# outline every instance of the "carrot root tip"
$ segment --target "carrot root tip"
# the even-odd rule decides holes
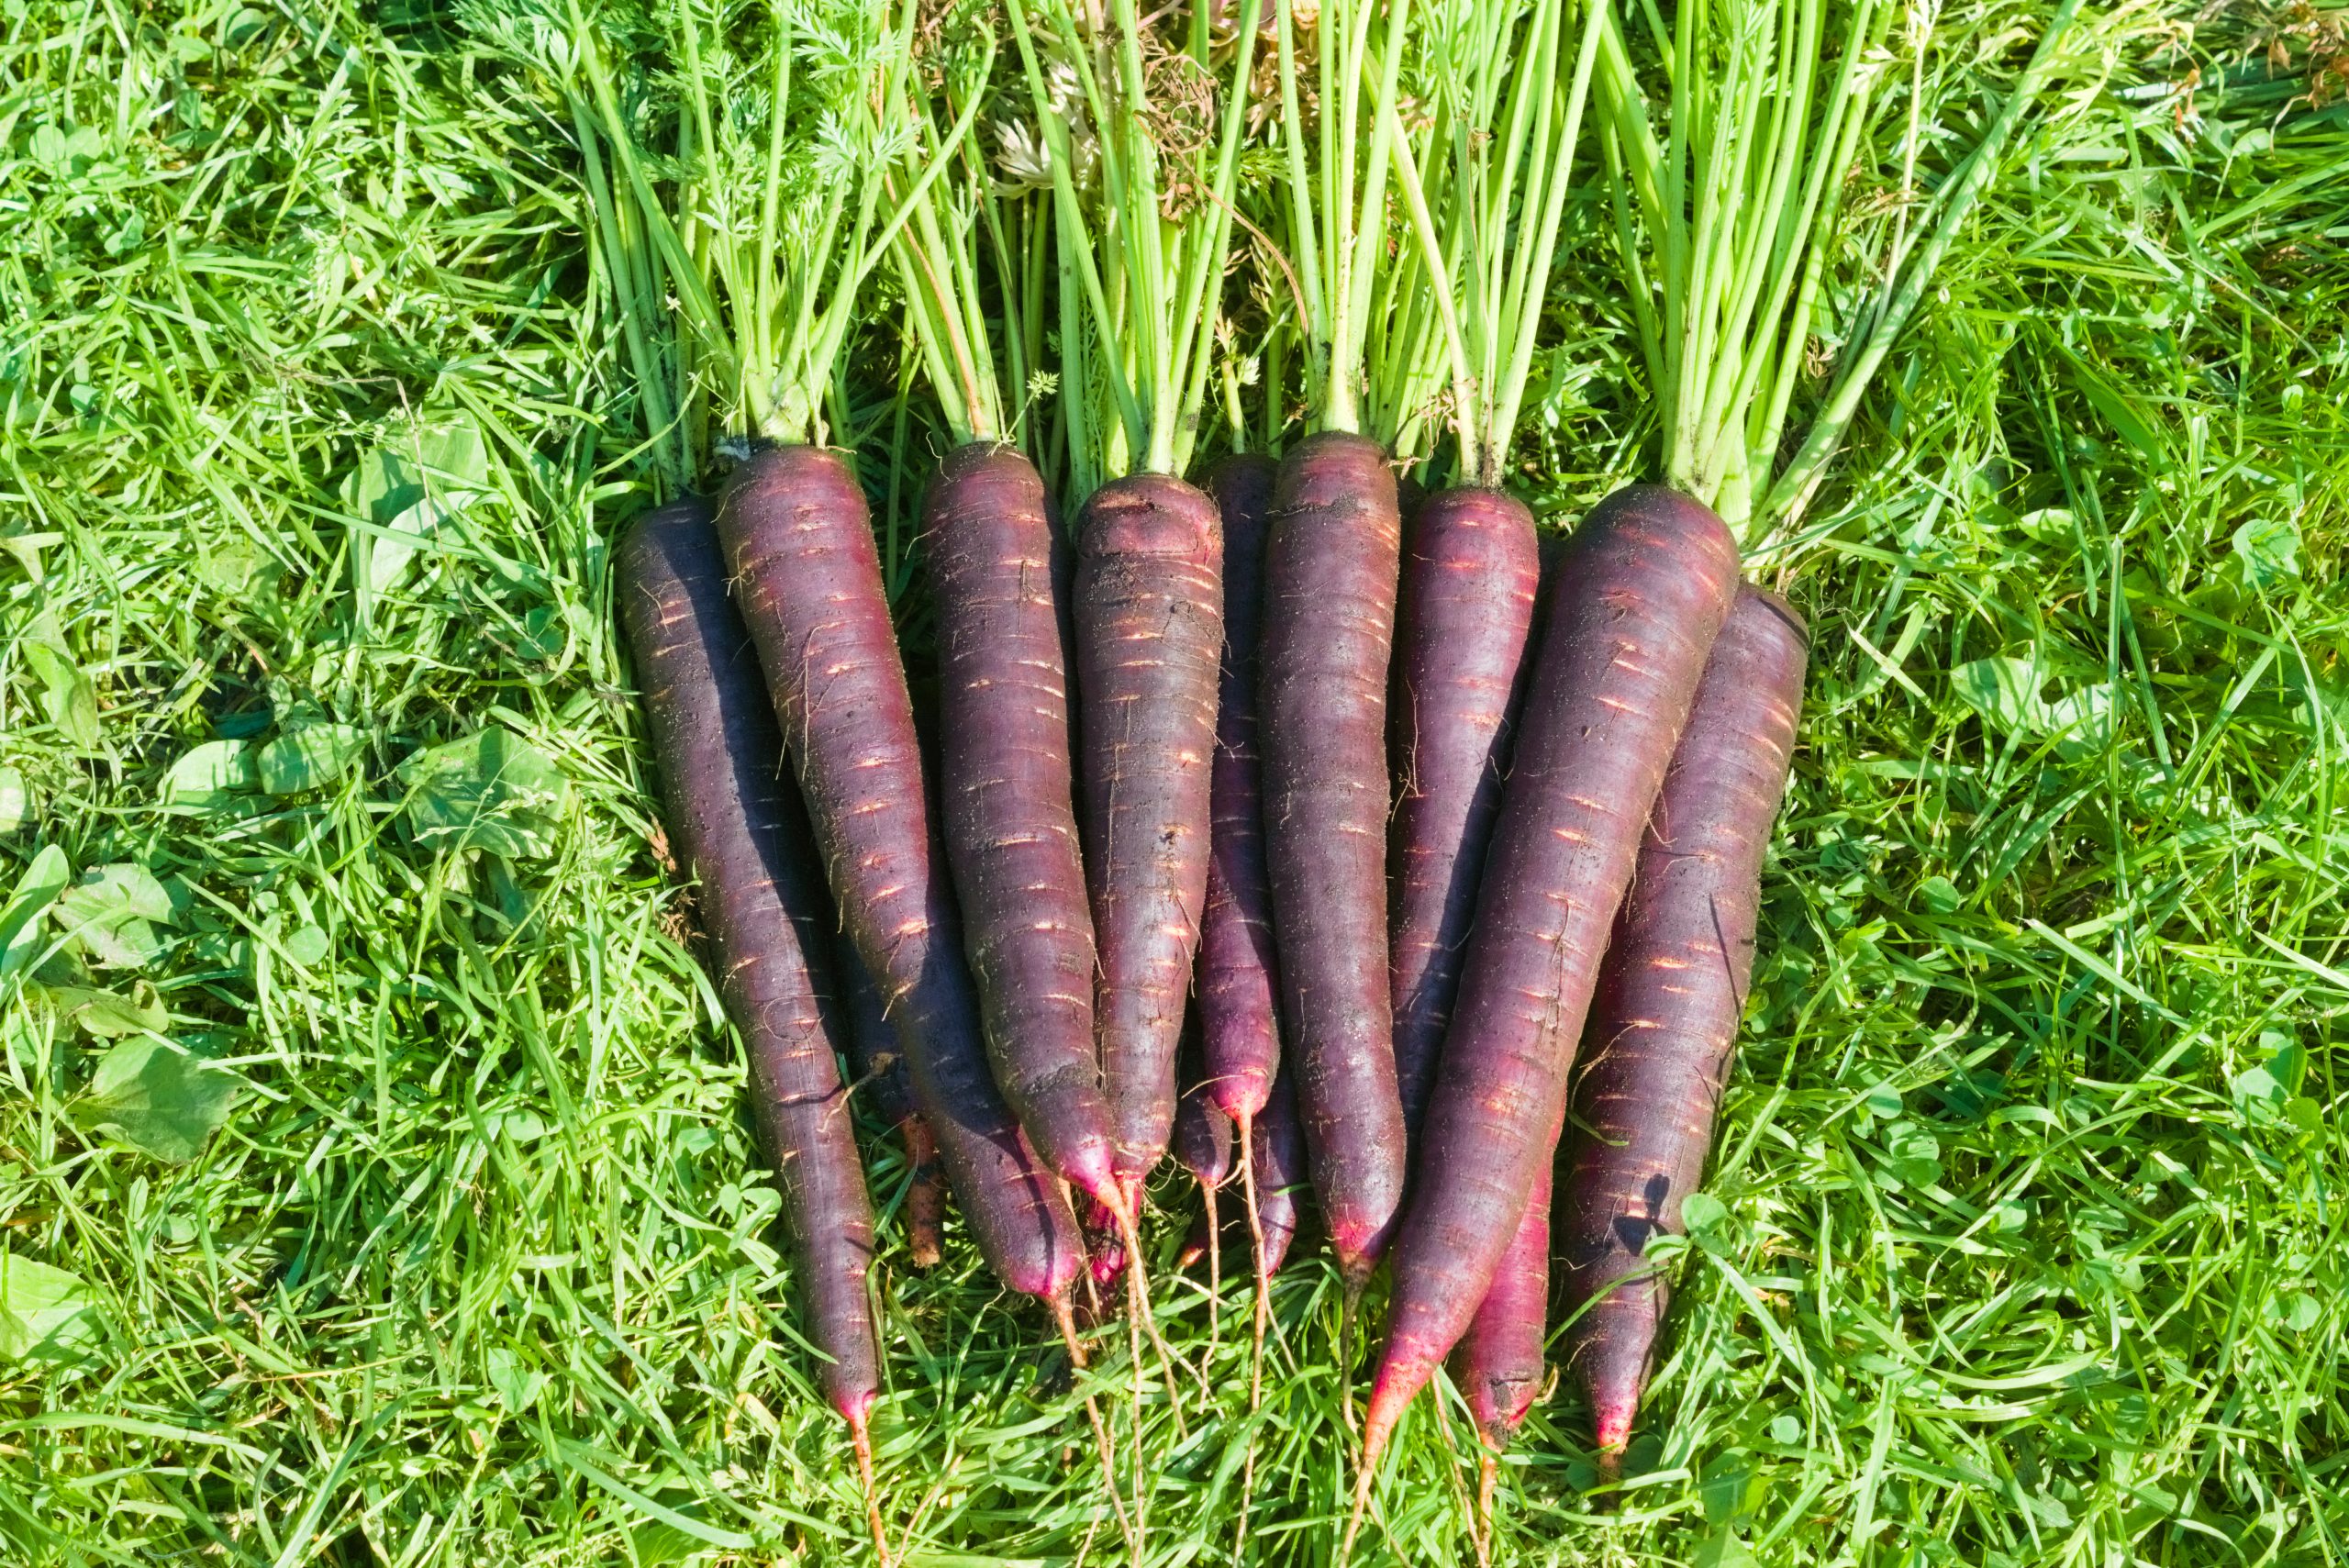
[[[874,1544],[876,1559],[883,1568],[888,1568],[894,1562],[880,1502],[874,1454],[867,1418],[872,1400],[870,1396],[860,1401],[853,1410],[842,1410],[850,1428],[852,1444],[859,1472],[869,1529]]]

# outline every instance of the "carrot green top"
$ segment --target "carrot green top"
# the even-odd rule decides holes
[[[648,449],[672,485],[690,484],[711,434],[821,445],[839,428],[839,361],[856,318],[859,291],[969,128],[968,121],[927,140],[884,111],[909,90],[918,0],[777,0],[741,21],[728,6],[695,0],[645,13],[568,0],[565,18],[535,38],[535,55],[557,83],[581,148],[597,267],[616,303]]]
[[[918,191],[893,249],[908,331],[954,440],[1019,443],[1041,457],[1041,444],[1026,416],[1030,391],[1049,384],[1037,378],[1044,346],[1043,296],[1049,233],[1037,193],[1023,181],[992,177],[972,118],[999,84],[1001,9],[993,0],[963,0],[942,12],[920,61],[932,83],[926,92],[918,80],[904,84],[891,111],[905,130],[901,168],[891,177],[893,187]],[[932,163],[944,163],[942,175],[925,183],[920,173]],[[996,284],[992,318],[983,284],[991,275]]]
[[[1398,457],[1417,458],[1436,434],[1434,412],[1445,402],[1459,447],[1458,478],[1471,484],[1499,484],[1530,372],[1600,38],[1598,8],[1586,6],[1576,39],[1566,0],[1433,0],[1411,77],[1421,126],[1400,124],[1394,139],[1396,177],[1413,242],[1395,261],[1396,294],[1406,303],[1367,379],[1389,399],[1382,418]]]
[[[1054,206],[1063,413],[1068,422],[1069,497],[1078,501],[1108,479],[1136,472],[1181,473],[1192,457],[1213,347],[1213,324],[1226,272],[1261,0],[1240,0],[1238,30],[1220,38],[1206,5],[1186,6],[1181,26],[1143,21],[1133,0],[1109,0],[1107,8],[1063,0],[1010,0],[1006,7],[1036,120],[1032,153],[1051,188]]]
[[[1307,350],[1303,368],[1309,428],[1389,436],[1365,419],[1365,402],[1386,406],[1364,383],[1380,269],[1391,248],[1387,194],[1398,119],[1397,107],[1412,18],[1411,0],[1325,0],[1301,16],[1293,0],[1276,0],[1275,21],[1283,147],[1290,207],[1285,225],[1300,291],[1300,320]],[[1309,68],[1315,112],[1308,128],[1301,102],[1301,77]]]
[[[1880,116],[1890,0],[1724,0],[1675,6],[1669,29],[1653,6],[1640,6],[1637,33],[1627,33],[1610,0],[1601,0],[1598,89],[1621,262],[1646,361],[1664,410],[1665,481],[1714,508],[1735,528],[1788,522],[1807,505],[1885,354],[1920,301],[1932,272],[1990,178],[2079,3],[2061,0],[2032,60],[1974,149],[1916,211],[1866,226],[1867,247],[1843,240],[1841,194]],[[1875,246],[1847,292],[1857,306],[1839,328],[1845,348],[1798,451],[1778,469],[1779,445],[1817,318],[1829,308],[1821,282],[1831,267]],[[1663,76],[1668,96],[1660,144],[1642,74]]]

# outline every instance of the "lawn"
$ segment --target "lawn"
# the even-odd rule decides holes
[[[414,3],[6,0],[0,6],[0,1515],[6,1564],[812,1562],[869,1558],[854,1473],[799,1338],[741,1104],[742,1076],[663,857],[607,584],[607,541],[647,495],[615,406],[619,350],[582,257],[567,140],[453,17]],[[1600,1488],[1575,1396],[1546,1397],[1503,1468],[1497,1562],[2275,1564],[2349,1561],[2348,1250],[2337,1038],[2348,1033],[2349,714],[2349,50],[2341,11],[2148,0],[2084,14],[2032,130],[1954,250],[1812,511],[1753,564],[1808,613],[1817,635],[1803,744],[1767,886],[1762,956],[1704,1224],[1687,1243],[1670,1351],[1619,1489]],[[1079,1405],[1047,1322],[995,1287],[964,1241],[918,1273],[895,1219],[904,1171],[872,1138],[889,1391],[876,1417],[888,1516],[918,1562],[1119,1561]],[[1114,1333],[1097,1387],[1143,1488],[1152,1562],[1329,1562],[1347,1487],[1334,1270],[1316,1252],[1282,1275],[1264,1413],[1248,1425],[1245,1289],[1172,1283],[1192,1195],[1170,1177],[1155,1192],[1163,1329],[1190,1371],[1130,1429]],[[1562,521],[1642,466],[1653,425],[1606,264],[1586,246],[1564,266],[1524,484]],[[1475,1439],[1455,1399],[1408,1419],[1358,1558],[1445,1562],[1468,1557]],[[1924,138],[1967,138],[2049,8],[2037,0],[1919,1],[1941,41],[1898,51]],[[898,581],[935,423],[883,332],[858,347],[860,445]]]

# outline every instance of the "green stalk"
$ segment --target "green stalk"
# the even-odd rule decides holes
[[[1317,226],[1314,221],[1298,96],[1290,0],[1275,0],[1276,32],[1282,106],[1283,144],[1293,208],[1290,218],[1304,297],[1302,328],[1308,340],[1304,372],[1308,406],[1319,407],[1326,401],[1329,367],[1326,339],[1319,335],[1327,317],[1327,306],[1322,297]]]
[[[1391,128],[1397,183],[1418,251],[1418,279],[1450,379],[1462,483],[1499,484],[1531,369],[1587,102],[1602,52],[1604,6],[1588,6],[1569,76],[1564,42],[1570,0],[1493,0],[1479,9],[1458,50],[1437,50],[1420,66],[1431,93],[1455,100],[1443,113],[1448,155],[1436,166],[1420,165],[1392,106],[1381,110]],[[1430,181],[1431,167],[1444,170],[1443,180]]]
[[[781,188],[785,160],[785,130],[791,83],[790,19],[787,7],[779,0],[774,7],[777,35],[774,95],[775,111],[771,117],[768,152],[761,210],[759,258],[774,256],[778,245]],[[764,337],[775,316],[776,277],[772,266],[759,265],[753,315]],[[759,373],[771,380],[778,369],[771,358],[772,345],[763,344],[767,356],[759,361]]]
[[[892,245],[908,300],[907,320],[919,357],[956,443],[1001,441],[1008,432],[993,343],[981,306],[977,256],[985,210],[990,202],[983,174],[972,173],[969,150],[970,134],[996,55],[996,40],[990,31],[980,61],[960,87],[963,108],[943,138],[931,123],[927,96],[905,91],[894,102],[918,171],[908,181],[913,190],[904,206],[907,219]],[[1007,337],[1016,331],[1018,275],[1003,267],[1008,259],[997,243],[995,252],[1007,309]],[[919,171],[943,171],[951,165],[963,169],[966,178],[952,183],[940,174],[924,181]],[[986,221],[990,234],[999,238],[999,227]]]
[[[1583,118],[1593,83],[1601,39],[1599,17],[1606,6],[1594,3],[1585,28],[1561,130],[1542,170],[1548,185],[1537,242],[1520,252],[1514,265],[1516,303],[1502,319],[1497,338],[1512,344],[1508,367],[1496,384],[1480,481],[1490,485],[1499,484],[1530,374],[1542,301],[1546,295],[1569,185],[1570,160],[1579,141]]]
[[[1764,514],[1793,520],[1808,504],[1854,416],[1869,382],[1918,306],[1935,271],[1991,179],[2021,118],[2043,84],[2060,42],[2078,11],[2080,0],[2061,0],[2024,71],[1975,150],[1954,178],[1933,229],[1891,286],[1876,325],[1860,350],[1839,370],[1824,407],[1814,420],[1798,453],[1767,493]]]
[[[1058,251],[1077,286],[1063,295],[1062,406],[1072,425],[1071,473],[1077,499],[1107,479],[1132,472],[1179,473],[1189,462],[1210,382],[1214,350],[1211,323],[1219,311],[1246,113],[1245,84],[1253,56],[1257,0],[1248,4],[1216,135],[1179,150],[1156,142],[1145,67],[1145,23],[1134,0],[1115,0],[1090,39],[1068,0],[1014,0],[1006,7],[1049,162]],[[1082,190],[1075,182],[1071,116],[1052,100],[1041,46],[1047,39],[1058,46],[1097,139],[1097,179]],[[1188,28],[1191,67],[1208,70],[1208,34],[1197,26]],[[1189,189],[1206,193],[1173,217],[1163,210],[1164,192]],[[1090,404],[1097,387],[1109,392],[1115,417],[1098,417]]]
[[[1396,138],[1402,133],[1397,108],[1405,61],[1415,36],[1409,0],[1327,0],[1317,19],[1315,55],[1321,109],[1313,135],[1305,133],[1297,100],[1295,19],[1291,0],[1277,0],[1275,35],[1281,60],[1282,124],[1288,201],[1288,248],[1301,261],[1306,282],[1301,332],[1307,346],[1308,428],[1364,433],[1390,446],[1414,412],[1408,384],[1425,372],[1420,360],[1394,351],[1396,333],[1413,340],[1409,294],[1386,287],[1386,267],[1412,265],[1397,258],[1418,253],[1411,235],[1394,233],[1387,196]],[[1378,388],[1367,385],[1373,321],[1379,325]]]
[[[1659,149],[1649,128],[1650,111],[1620,20],[1608,16],[1596,61],[1618,246],[1638,330],[1664,416],[1664,476],[1739,528],[1791,519],[1809,500],[1876,370],[1920,302],[1932,273],[1995,169],[2079,3],[2063,0],[2026,71],[1974,152],[1937,198],[1931,234],[1916,245],[1898,228],[1881,285],[1854,316],[1856,348],[1847,355],[1798,451],[1782,474],[1771,472],[1817,312],[1826,293],[1846,170],[1875,162],[1866,149],[1878,115],[1876,85],[1891,15],[1890,0],[1720,0],[1718,8],[1684,4],[1666,39],[1652,6],[1642,11],[1668,55],[1666,140]],[[1840,58],[1831,73],[1824,65],[1831,39]]]
[[[1480,421],[1475,373],[1471,368],[1449,287],[1441,281],[1451,274],[1419,183],[1408,137],[1399,134],[1392,104],[1382,104],[1381,115],[1392,130],[1397,178],[1413,228],[1424,253],[1433,286],[1431,292],[1441,325],[1443,346],[1452,372],[1455,423],[1464,463],[1476,449]]]
[[[628,205],[614,203],[605,172],[598,134],[588,117],[588,106],[565,85],[575,134],[581,148],[596,239],[595,251],[611,288],[644,416],[646,439],[665,490],[674,495],[690,486],[693,470],[666,397],[661,344],[674,350],[657,298],[641,272],[643,264]]]

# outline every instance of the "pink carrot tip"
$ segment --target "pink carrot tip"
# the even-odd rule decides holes
[[[1365,1474],[1374,1469],[1404,1411],[1431,1377],[1435,1362],[1415,1358],[1399,1361],[1391,1348],[1382,1362],[1371,1390],[1364,1420],[1362,1467]]]
[[[852,1436],[861,1447],[866,1442],[870,1414],[877,1402],[877,1390],[863,1389],[836,1395],[832,1402],[836,1411],[851,1428]]]
[[[1636,1402],[1629,1398],[1601,1398],[1594,1412],[1595,1434],[1604,1467],[1612,1468],[1620,1463],[1620,1457],[1629,1440],[1637,1413]]]
[[[1014,1291],[1048,1303],[1063,1299],[1082,1271],[1085,1262],[1083,1250],[1055,1248],[1033,1268],[1023,1268],[1003,1274],[1004,1281]]]
[[[1334,1221],[1330,1228],[1330,1241],[1339,1265],[1343,1287],[1349,1299],[1359,1299],[1375,1271],[1387,1238],[1387,1229]]]
[[[1254,1073],[1233,1073],[1212,1083],[1208,1089],[1208,1102],[1239,1127],[1250,1126],[1262,1116],[1271,1098],[1271,1085],[1264,1076]]]
[[[1109,1144],[1105,1141],[1083,1143],[1059,1170],[1061,1175],[1100,1208],[1114,1217],[1119,1203],[1130,1201],[1114,1166],[1113,1151]]]

